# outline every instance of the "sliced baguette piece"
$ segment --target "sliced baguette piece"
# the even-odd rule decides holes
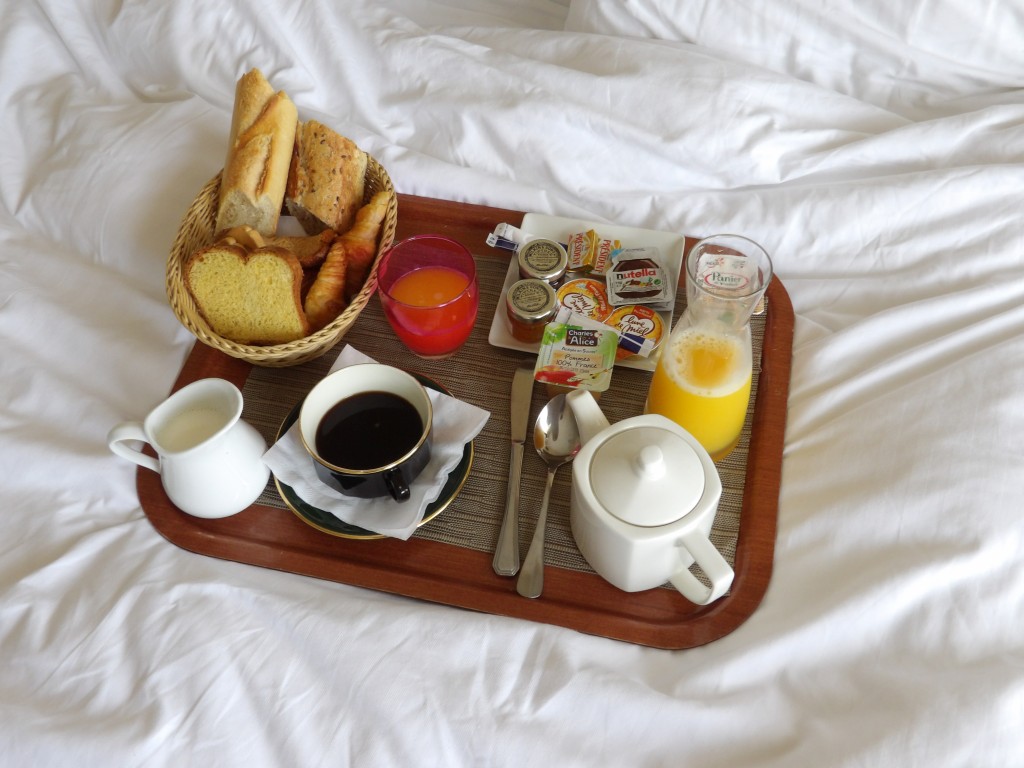
[[[300,124],[296,134],[285,199],[286,208],[299,222],[307,234],[315,235],[328,228],[342,234],[351,227],[364,198],[364,178],[368,161],[367,155],[354,142],[315,120],[309,120]]]
[[[301,305],[300,294],[303,272],[297,258],[285,249],[273,246],[264,246],[250,252],[236,244],[214,244],[198,251],[189,258],[184,269],[185,285],[195,300],[200,312],[217,334],[241,344],[275,344],[293,341],[309,334],[310,326]]]
[[[298,122],[297,109],[284,91],[276,92],[258,68],[241,76],[237,84],[227,156],[222,177],[215,232],[219,233],[230,228],[247,225],[264,235],[273,235],[276,231],[286,189]]]

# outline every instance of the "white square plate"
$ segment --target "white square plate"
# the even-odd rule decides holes
[[[570,235],[593,229],[603,238],[619,240],[624,248],[658,247],[663,265],[669,272],[672,284],[678,286],[686,238],[678,234],[599,223],[584,220],[529,213],[524,216],[520,229],[529,235],[551,239],[565,243]],[[494,346],[538,354],[540,343],[528,343],[517,340],[511,334],[505,312],[505,295],[511,285],[519,279],[517,261],[512,257],[492,321],[488,339],[489,343]],[[653,371],[656,366],[659,350],[646,358],[635,357],[616,362],[617,366]],[[673,310],[658,312],[664,322],[667,335],[672,329]]]

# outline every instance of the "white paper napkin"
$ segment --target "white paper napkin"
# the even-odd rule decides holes
[[[390,498],[360,499],[346,497],[324,485],[317,477],[310,457],[304,448],[298,433],[298,419],[290,428],[264,455],[264,461],[279,480],[289,486],[306,503],[332,514],[344,522],[372,531],[405,540],[413,534],[423,518],[427,506],[437,498],[450,473],[461,461],[466,444],[477,436],[490,416],[489,412],[427,387],[433,410],[431,459],[410,487],[411,498],[399,504]],[[347,344],[331,368],[332,372],[353,364],[375,362]]]

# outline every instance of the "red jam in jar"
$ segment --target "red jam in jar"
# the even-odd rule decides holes
[[[527,343],[536,343],[540,342],[546,325],[554,316],[559,306],[554,289],[545,281],[533,278],[518,281],[509,288],[506,295],[506,311],[512,335],[516,340]]]

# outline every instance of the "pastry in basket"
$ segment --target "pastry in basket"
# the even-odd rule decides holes
[[[296,106],[283,91],[276,92],[258,69],[254,69],[242,76],[237,84],[227,156],[222,176],[215,231],[219,232],[246,224],[264,235],[275,235],[286,189],[298,122]]]
[[[275,235],[265,237],[247,224],[228,229],[217,237],[217,243],[238,244],[248,250],[252,250],[268,245],[276,246],[289,251],[296,256],[304,270],[313,270],[323,263],[331,244],[337,236],[333,230],[324,230],[320,235],[304,236],[281,236]]]
[[[297,258],[287,250],[274,246],[266,246],[250,251],[238,244],[218,243],[193,253],[186,263],[184,273],[186,285],[201,313],[215,333],[241,344],[280,344],[302,338],[310,333],[310,326],[302,307],[300,293],[303,271]]]
[[[263,235],[248,225],[240,225],[229,229],[220,234],[217,240],[218,243],[229,244],[237,244],[248,250],[252,250],[267,245],[266,240]]]
[[[335,239],[305,299],[305,312],[313,329],[320,329],[340,314],[362,286],[370,269],[377,250],[377,240],[388,206],[388,195],[384,191],[376,193],[367,204],[359,209],[353,226],[346,232]]]
[[[288,178],[285,201],[288,212],[296,218],[307,234],[317,234],[326,229],[343,232],[351,228],[364,197],[364,179],[369,158],[355,143],[315,120],[308,120],[300,124],[295,136],[292,160]]]
[[[298,259],[303,268],[307,270],[319,267],[324,261],[331,245],[337,236],[335,231],[328,229],[318,235],[304,236],[274,236],[266,238],[267,244],[281,247],[293,253]]]

